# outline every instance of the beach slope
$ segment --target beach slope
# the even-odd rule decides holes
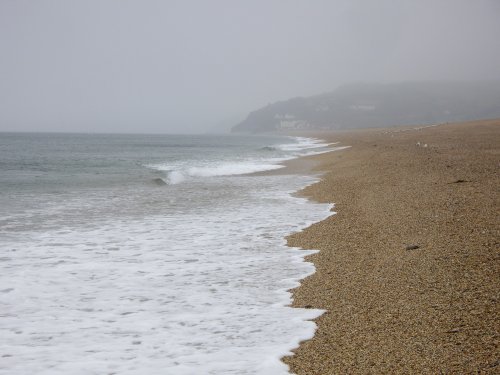
[[[499,338],[500,317],[498,305],[500,280],[499,217],[500,119],[426,127],[408,127],[319,134],[315,136],[353,146],[345,150],[314,156],[316,170],[324,172],[321,181],[305,189],[302,194],[320,202],[334,202],[337,214],[288,237],[288,245],[321,251],[307,258],[316,265],[317,272],[303,281],[301,286],[293,291],[295,307],[326,309],[326,313],[316,320],[318,329],[314,338],[303,343],[292,356],[283,359],[295,374],[388,373],[493,373],[500,371]]]

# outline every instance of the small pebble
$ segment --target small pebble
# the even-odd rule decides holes
[[[406,246],[406,250],[412,250],[420,248],[420,246],[415,244],[411,244]]]

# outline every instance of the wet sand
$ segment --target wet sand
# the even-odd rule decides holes
[[[300,192],[317,201],[335,203],[336,215],[288,237],[288,245],[321,251],[307,258],[315,264],[317,271],[293,291],[295,307],[326,309],[326,313],[316,320],[318,329],[313,339],[302,343],[293,356],[283,358],[294,374],[379,374],[500,373],[499,332],[500,326],[499,300],[500,282],[499,219],[500,119],[421,128],[410,127],[312,134],[351,148],[289,163],[290,170],[308,168],[323,175],[321,181]]]

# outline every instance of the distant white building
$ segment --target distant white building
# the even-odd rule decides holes
[[[307,129],[311,128],[311,125],[307,122],[303,120],[281,120],[277,125],[277,129],[282,130],[294,130]]]
[[[273,117],[280,121],[276,125],[276,130],[296,130],[309,129],[313,127],[305,120],[300,120],[296,119],[294,115],[288,114],[277,114]]]

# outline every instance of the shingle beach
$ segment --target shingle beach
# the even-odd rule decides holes
[[[315,164],[312,171],[324,174],[318,182],[299,193],[317,201],[334,203],[336,214],[288,237],[289,246],[321,250],[307,259],[316,265],[316,273],[302,281],[301,286],[293,291],[293,306],[327,310],[317,321],[318,328],[313,339],[302,343],[293,356],[282,359],[295,374],[429,374],[500,373],[499,337],[500,323],[499,301],[500,295],[499,199],[500,179],[500,119],[475,122],[312,134],[350,148],[307,158]]]

